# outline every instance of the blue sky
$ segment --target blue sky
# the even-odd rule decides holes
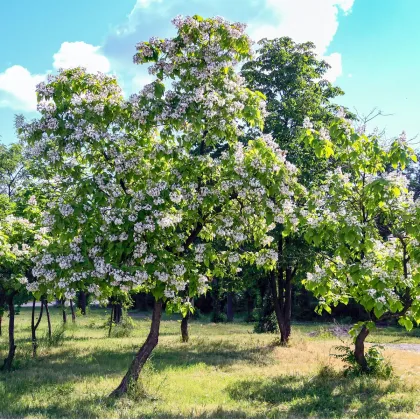
[[[373,124],[386,129],[386,137],[394,137],[404,129],[410,139],[420,133],[419,105],[420,85],[417,79],[420,72],[420,28],[417,21],[420,11],[420,0],[117,0],[75,0],[64,2],[53,0],[3,0],[0,4],[0,38],[0,140],[5,143],[15,141],[13,118],[17,112],[30,117],[36,117],[35,85],[60,67],[86,66],[91,71],[99,70],[116,74],[126,94],[139,90],[148,80],[147,70],[131,63],[135,44],[152,36],[166,37],[174,33],[170,20],[178,14],[200,14],[204,16],[220,15],[231,20],[246,22],[251,36],[256,40],[287,35],[299,42],[310,40],[316,43],[318,53],[333,65],[328,77],[347,93],[338,101],[364,115],[375,107],[392,116],[377,118]]]

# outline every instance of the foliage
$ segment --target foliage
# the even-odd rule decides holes
[[[365,356],[367,361],[368,367],[368,371],[363,371],[356,360],[353,349],[348,346],[341,345],[334,348],[341,353],[332,354],[333,357],[343,361],[346,365],[345,374],[349,376],[358,376],[366,374],[381,378],[390,378],[394,370],[388,360],[387,362],[379,349],[383,349],[383,346],[377,345],[370,346],[366,352]]]
[[[263,242],[273,217],[284,217],[282,202],[288,199],[295,187],[293,171],[285,160],[284,155],[268,137],[255,138],[244,145],[239,140],[242,122],[256,126],[262,126],[264,111],[263,96],[246,88],[234,69],[237,62],[250,57],[250,41],[239,24],[231,24],[220,18],[206,19],[197,16],[174,19],[178,34],[174,39],[154,39],[137,45],[135,60],[139,64],[151,62],[149,70],[156,78],[137,95],[125,102],[115,79],[109,76],[88,74],[82,69],[64,70],[37,88],[41,118],[21,126],[20,134],[29,145],[33,158],[46,168],[45,173],[52,174],[56,195],[51,201],[46,219],[55,240],[44,255],[38,258],[34,273],[37,277],[39,290],[53,291],[72,300],[77,290],[86,289],[99,298],[113,294],[114,290],[128,291],[138,287],[153,294],[156,299],[171,300],[180,306],[186,293],[191,297],[206,291],[209,277],[235,273],[248,254],[241,252],[240,247],[249,242]],[[271,202],[275,195],[277,204]]]
[[[335,170],[328,173],[326,179],[313,189],[307,206],[305,238],[311,243],[324,247],[314,271],[308,274],[304,284],[320,299],[318,310],[331,312],[331,306],[340,303],[347,304],[351,297],[364,308],[373,321],[398,317],[401,325],[411,330],[414,322],[420,322],[420,306],[417,298],[420,290],[420,276],[418,260],[418,248],[419,226],[417,220],[419,201],[413,201],[413,193],[408,190],[408,181],[402,172],[410,161],[416,158],[411,148],[407,145],[403,136],[397,139],[387,148],[381,146],[379,138],[355,132],[347,121],[337,118],[328,130],[312,130],[308,121],[305,142],[313,147],[318,156],[331,157],[339,164]]]

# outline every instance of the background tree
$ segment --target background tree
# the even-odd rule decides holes
[[[280,148],[287,151],[287,159],[299,169],[299,182],[308,188],[318,177],[322,177],[332,162],[318,158],[311,148],[303,147],[299,137],[306,117],[310,117],[314,124],[318,126],[329,123],[340,107],[332,101],[344,92],[323,78],[330,67],[326,62],[317,58],[314,44],[310,42],[300,44],[287,37],[260,41],[256,59],[245,64],[242,69],[242,74],[250,88],[263,92],[267,100],[267,114],[263,132],[271,135]],[[297,274],[304,273],[311,263],[312,247],[302,238],[302,232],[296,230],[292,233],[286,230],[280,218],[273,233],[273,245],[278,255],[276,267],[268,274],[266,282],[269,286],[266,290],[272,300],[272,309],[264,308],[264,317],[259,319],[259,331],[266,325],[270,325],[271,312],[274,310],[280,332],[281,344],[287,344],[291,333],[292,290]],[[293,204],[298,206],[302,204],[297,201]],[[290,214],[294,210],[290,206]]]
[[[320,299],[319,310],[331,311],[331,307],[341,302],[347,304],[351,298],[365,309],[368,321],[359,322],[354,328],[355,340],[355,359],[363,371],[370,371],[364,352],[364,340],[376,323],[387,319],[398,318],[401,325],[411,330],[414,322],[420,323],[420,306],[418,302],[420,279],[420,267],[418,263],[418,246],[419,228],[416,210],[420,204],[413,200],[413,193],[408,190],[408,180],[402,172],[411,160],[416,160],[415,152],[407,145],[404,135],[393,142],[389,148],[382,147],[378,137],[355,133],[349,122],[338,118],[327,130],[316,131],[308,129],[305,142],[313,147],[318,156],[324,154],[333,156],[339,166],[333,171],[328,172],[325,180],[312,189],[305,216],[308,226],[304,237],[310,242],[324,247],[314,271],[307,274],[306,285]]]

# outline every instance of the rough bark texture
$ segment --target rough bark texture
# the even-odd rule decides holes
[[[47,317],[48,329],[48,336],[51,341],[52,335],[51,321],[50,316],[48,304],[48,301],[44,299],[44,301],[43,301]]]
[[[162,312],[162,301],[156,301],[154,306],[151,325],[149,334],[145,342],[134,358],[128,371],[117,388],[111,393],[110,397],[119,397],[127,393],[131,386],[135,385],[137,382],[141,371],[144,365],[150,356],[152,352],[158,343],[159,332]]]
[[[369,370],[368,364],[365,356],[364,347],[365,340],[369,333],[369,329],[365,326],[364,325],[356,338],[355,343],[355,348],[354,352],[355,358],[357,362],[361,368],[363,372],[368,372]]]
[[[181,334],[182,340],[185,344],[186,343],[189,341],[189,335],[188,326],[190,315],[189,311],[186,316],[182,318],[181,325]]]
[[[32,341],[33,357],[35,358],[37,354],[38,343],[37,342],[36,331],[40,323],[43,313],[43,308],[44,306],[42,300],[41,303],[40,313],[37,321],[35,324],[35,316],[36,300],[34,297],[33,301],[32,310],[31,327],[32,337]]]
[[[233,292],[228,292],[227,297],[227,321],[229,322],[233,322],[234,318],[234,312],[233,299],[234,295]]]
[[[13,299],[14,299],[14,293],[7,298],[7,302],[9,313],[9,350],[8,355],[4,362],[2,369],[3,370],[7,371],[11,370],[13,362],[15,355],[16,347],[14,339],[15,315],[15,311]]]

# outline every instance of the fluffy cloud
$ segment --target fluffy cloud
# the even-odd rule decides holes
[[[0,74],[0,106],[5,107],[9,107],[15,110],[24,111],[31,111],[36,110],[36,102],[35,88],[37,84],[44,80],[46,75],[33,75],[25,68],[19,65],[15,65],[10,67]]]
[[[8,107],[18,111],[35,111],[37,104],[35,90],[37,84],[46,78],[47,71],[43,74],[31,74],[29,70],[19,65],[15,65],[8,68],[2,73],[0,73],[0,107]],[[57,53],[53,55],[53,69],[66,68],[70,68],[80,66],[86,67],[89,72],[95,72],[100,71],[105,73],[110,71],[110,63],[108,59],[100,53],[100,47],[82,42],[64,42]]]
[[[341,55],[337,53],[325,56],[327,49],[338,29],[338,15],[340,11],[346,14],[350,12],[355,0],[353,0],[276,0],[265,0],[265,7],[272,19],[262,21],[257,17],[249,26],[251,36],[255,39],[289,36],[296,42],[304,42],[311,41],[315,43],[317,53],[329,62],[332,67],[327,75],[328,80],[333,81],[342,73]]]
[[[52,66],[56,69],[64,68],[65,69],[80,66],[85,67],[88,72],[98,72],[98,71],[106,73],[110,71],[110,63],[108,59],[99,52],[100,47],[91,45],[84,42],[64,42],[57,53],[53,57],[54,61]]]

